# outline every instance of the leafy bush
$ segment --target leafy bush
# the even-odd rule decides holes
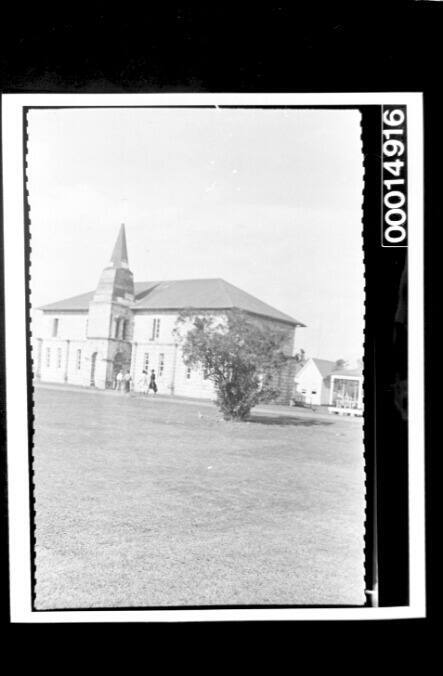
[[[277,397],[279,393],[275,386],[276,377],[289,359],[283,349],[288,337],[288,329],[254,318],[241,311],[229,310],[222,315],[214,316],[209,314],[197,315],[191,311],[182,312],[177,323],[176,334],[180,340],[184,361],[187,366],[202,369],[206,377],[214,383],[217,397],[216,402],[225,420],[243,420],[247,418],[252,408],[259,403],[269,402]]]

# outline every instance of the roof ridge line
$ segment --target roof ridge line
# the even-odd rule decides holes
[[[236,308],[235,304],[229,294],[228,290],[226,289],[226,285],[229,283],[224,280],[225,279],[220,278],[216,278],[218,282],[222,289],[223,293],[228,300],[230,304],[231,307]]]

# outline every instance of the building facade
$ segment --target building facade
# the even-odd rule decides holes
[[[33,327],[33,360],[34,374],[37,380],[73,384],[102,389],[114,387],[116,374],[120,371],[131,373],[133,390],[140,390],[143,371],[155,371],[159,393],[212,399],[214,395],[213,383],[204,374],[185,365],[176,333],[177,319],[184,310],[222,315],[224,311],[235,309],[242,310],[256,320],[287,331],[285,351],[291,357],[294,353],[295,329],[303,324],[221,279],[176,280],[163,282],[135,282],[129,268],[125,230],[122,225],[109,263],[102,272],[95,291],[56,302],[39,308]],[[290,360],[284,370],[275,376],[280,393],[279,402],[289,403],[292,392],[295,364]]]

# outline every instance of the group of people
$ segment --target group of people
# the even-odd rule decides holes
[[[151,389],[156,395],[157,391],[156,377],[154,369],[152,369],[150,374],[145,370],[142,371],[142,375],[139,381],[140,389],[143,394],[148,395]],[[120,369],[115,378],[114,389],[128,393],[130,392],[131,388],[132,378],[129,371],[124,372]]]
[[[123,372],[121,369],[117,374],[115,378],[114,389],[121,391],[129,392],[131,388],[131,383],[132,379],[129,371]]]
[[[157,389],[156,378],[154,369],[152,369],[149,376],[147,370],[142,370],[142,375],[139,382],[141,391],[144,394],[148,395],[150,390],[154,390],[153,391],[155,395],[157,393]]]

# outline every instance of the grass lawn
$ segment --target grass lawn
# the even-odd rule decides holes
[[[273,604],[363,604],[364,479],[361,419],[322,418],[289,411],[285,416],[258,415],[249,423],[222,423],[216,408],[88,391],[71,391],[37,388],[35,394],[35,441],[34,454],[36,515],[36,608],[41,609],[89,607]]]

